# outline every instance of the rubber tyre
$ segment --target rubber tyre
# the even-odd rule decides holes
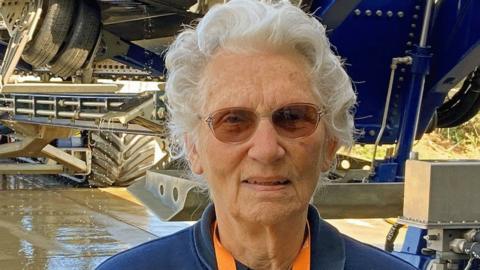
[[[66,37],[70,28],[75,5],[74,1],[68,0],[47,0],[44,7],[45,12],[41,22],[39,22],[38,29],[24,51],[22,57],[24,61],[35,67],[40,67],[44,66],[50,62],[58,52]]]
[[[101,27],[101,22],[99,8],[94,1],[78,1],[78,12],[75,17],[73,23],[70,33],[65,42],[56,56],[50,64],[50,71],[56,75],[62,77],[68,77],[72,75],[84,65],[93,49],[97,41]]]
[[[90,135],[90,143],[92,151],[92,172],[89,177],[89,184],[100,187],[111,186],[126,186],[145,175],[147,170],[155,164],[155,153],[160,150],[161,143],[157,138],[150,136],[126,134],[118,134],[106,132],[92,132]]]

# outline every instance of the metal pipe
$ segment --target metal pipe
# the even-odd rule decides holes
[[[33,109],[21,108],[17,108],[16,111],[17,113],[21,113],[32,114],[34,113]]]
[[[105,107],[106,103],[104,102],[100,102],[84,101],[86,102],[82,102],[82,106],[93,107]],[[109,102],[108,105],[110,107],[119,107],[125,103],[121,102]]]
[[[101,118],[106,114],[100,113],[96,113],[78,112],[58,112],[58,116],[65,117],[67,117],[76,119],[85,118],[92,118],[94,119]]]
[[[389,107],[393,85],[393,83],[395,76],[395,72],[399,64],[412,64],[412,58],[408,56],[406,57],[401,57],[393,58],[390,66],[391,70],[389,82],[386,99],[381,127],[379,132],[377,135],[374,147],[372,160],[372,164],[370,172],[373,174],[375,167],[373,166],[375,162],[377,149],[386,127],[387,118],[388,118]]]
[[[429,49],[426,47],[432,9],[435,0],[426,0],[422,30],[419,45],[414,51],[412,55],[413,61],[412,74],[404,112],[398,142],[397,152],[395,156],[395,159],[398,164],[396,179],[401,181],[404,177],[405,171],[405,161],[410,158],[410,155],[417,132],[425,84],[425,78],[428,71],[428,66],[430,61],[430,57]]]
[[[33,104],[33,100],[29,99],[17,99],[16,102],[18,103],[22,103]]]
[[[7,112],[13,112],[14,110],[14,108],[6,107],[0,107],[0,111]]]
[[[36,100],[37,105],[38,104],[47,105],[54,105],[55,103],[55,101],[53,100]]]
[[[96,119],[101,118],[106,114],[102,113],[78,112],[73,112],[61,111],[56,114],[61,117],[75,118],[73,119],[87,118]],[[51,110],[37,110],[35,111],[37,115],[46,116],[56,116],[55,111]],[[34,114],[34,110],[32,109],[22,108],[18,108],[16,113],[33,114]],[[12,111],[15,109],[4,107],[0,107],[0,110]]]
[[[37,115],[48,116],[55,116],[55,112],[54,111],[46,110],[37,110],[36,113]]]
[[[431,13],[434,0],[427,0],[425,9],[421,35],[419,45],[422,48],[426,47],[427,39],[428,35],[428,31],[430,23]],[[417,105],[416,111],[413,128],[413,132],[414,136],[416,136],[418,128],[418,124],[420,116],[422,101],[423,103],[423,96],[425,80],[425,75],[424,75],[420,85],[420,89],[418,107]]]
[[[419,46],[424,47],[426,46],[427,39],[428,35],[428,31],[430,23],[431,14],[433,3],[434,5],[434,0],[427,0],[424,13],[424,17],[422,27],[421,35],[420,39]]]
[[[106,102],[88,101],[84,101],[86,102],[81,102],[81,105],[87,107],[102,107],[106,108],[107,106],[112,107],[119,107],[123,105],[125,103],[121,102],[111,102],[106,106]],[[54,105],[56,101],[52,100],[36,100],[35,102],[36,104],[49,105]],[[61,100],[62,104],[66,106],[78,106],[80,102],[76,101],[69,101]],[[16,102],[18,103],[33,104],[33,99],[17,99]],[[0,98],[0,101],[4,101],[13,102],[14,100],[12,99]]]
[[[61,100],[60,102],[64,104],[62,105],[69,106],[80,106],[80,101],[71,101]]]

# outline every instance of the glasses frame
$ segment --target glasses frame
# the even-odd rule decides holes
[[[228,107],[216,110],[209,114],[204,120],[207,124],[214,137],[218,140],[224,143],[233,144],[240,144],[249,140],[255,132],[258,127],[261,118],[269,117],[271,123],[274,127],[275,131],[282,137],[293,139],[304,138],[309,136],[313,134],[316,130],[321,119],[327,112],[324,108],[320,108],[316,105],[312,103],[288,103],[278,107],[270,112],[265,114],[260,114],[254,110],[250,108],[244,107]],[[255,113],[256,117],[255,126],[255,131],[249,136],[243,140],[236,142],[232,142],[220,140],[216,135],[213,125],[214,119],[215,121],[214,115],[219,112],[227,110],[234,110],[239,109],[249,111]],[[296,106],[303,106],[305,105],[310,106],[315,108],[317,115],[317,120],[315,126],[312,130],[312,132],[306,135],[298,137],[290,138],[292,137],[282,136],[277,130],[277,126],[273,122],[272,117],[274,113],[280,109],[285,107]]]

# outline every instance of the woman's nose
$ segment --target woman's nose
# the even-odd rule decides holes
[[[251,144],[248,153],[249,157],[257,161],[262,163],[267,164],[274,162],[282,158],[285,154],[285,150],[279,143],[279,136],[272,123],[266,118],[261,119],[253,136],[250,141]]]

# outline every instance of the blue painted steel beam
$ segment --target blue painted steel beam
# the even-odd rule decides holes
[[[162,76],[165,71],[164,61],[161,55],[157,54],[135,44],[128,42],[129,48],[125,54],[121,55],[117,55],[112,58],[119,62],[134,68],[146,71],[152,74],[152,76]]]
[[[419,269],[425,269],[429,262],[429,261],[433,259],[431,256],[427,256],[422,254],[422,249],[426,247],[426,241],[424,238],[427,232],[427,230],[409,226],[404,240],[404,243],[400,252],[392,252],[392,254],[408,262],[414,266]]]
[[[326,25],[328,30],[332,30],[339,26],[352,12],[361,1],[362,0],[317,0],[313,1],[311,10],[316,16],[321,18],[322,23]]]
[[[397,146],[397,152],[395,156],[395,161],[398,165],[396,179],[398,181],[402,181],[404,176],[405,164],[406,160],[408,159],[415,139],[417,128],[417,113],[422,104],[422,97],[424,88],[425,78],[429,71],[430,61],[431,57],[429,48],[417,46],[411,56],[413,60],[411,71],[412,72],[409,90],[407,96],[406,105],[403,114],[401,126]]]

